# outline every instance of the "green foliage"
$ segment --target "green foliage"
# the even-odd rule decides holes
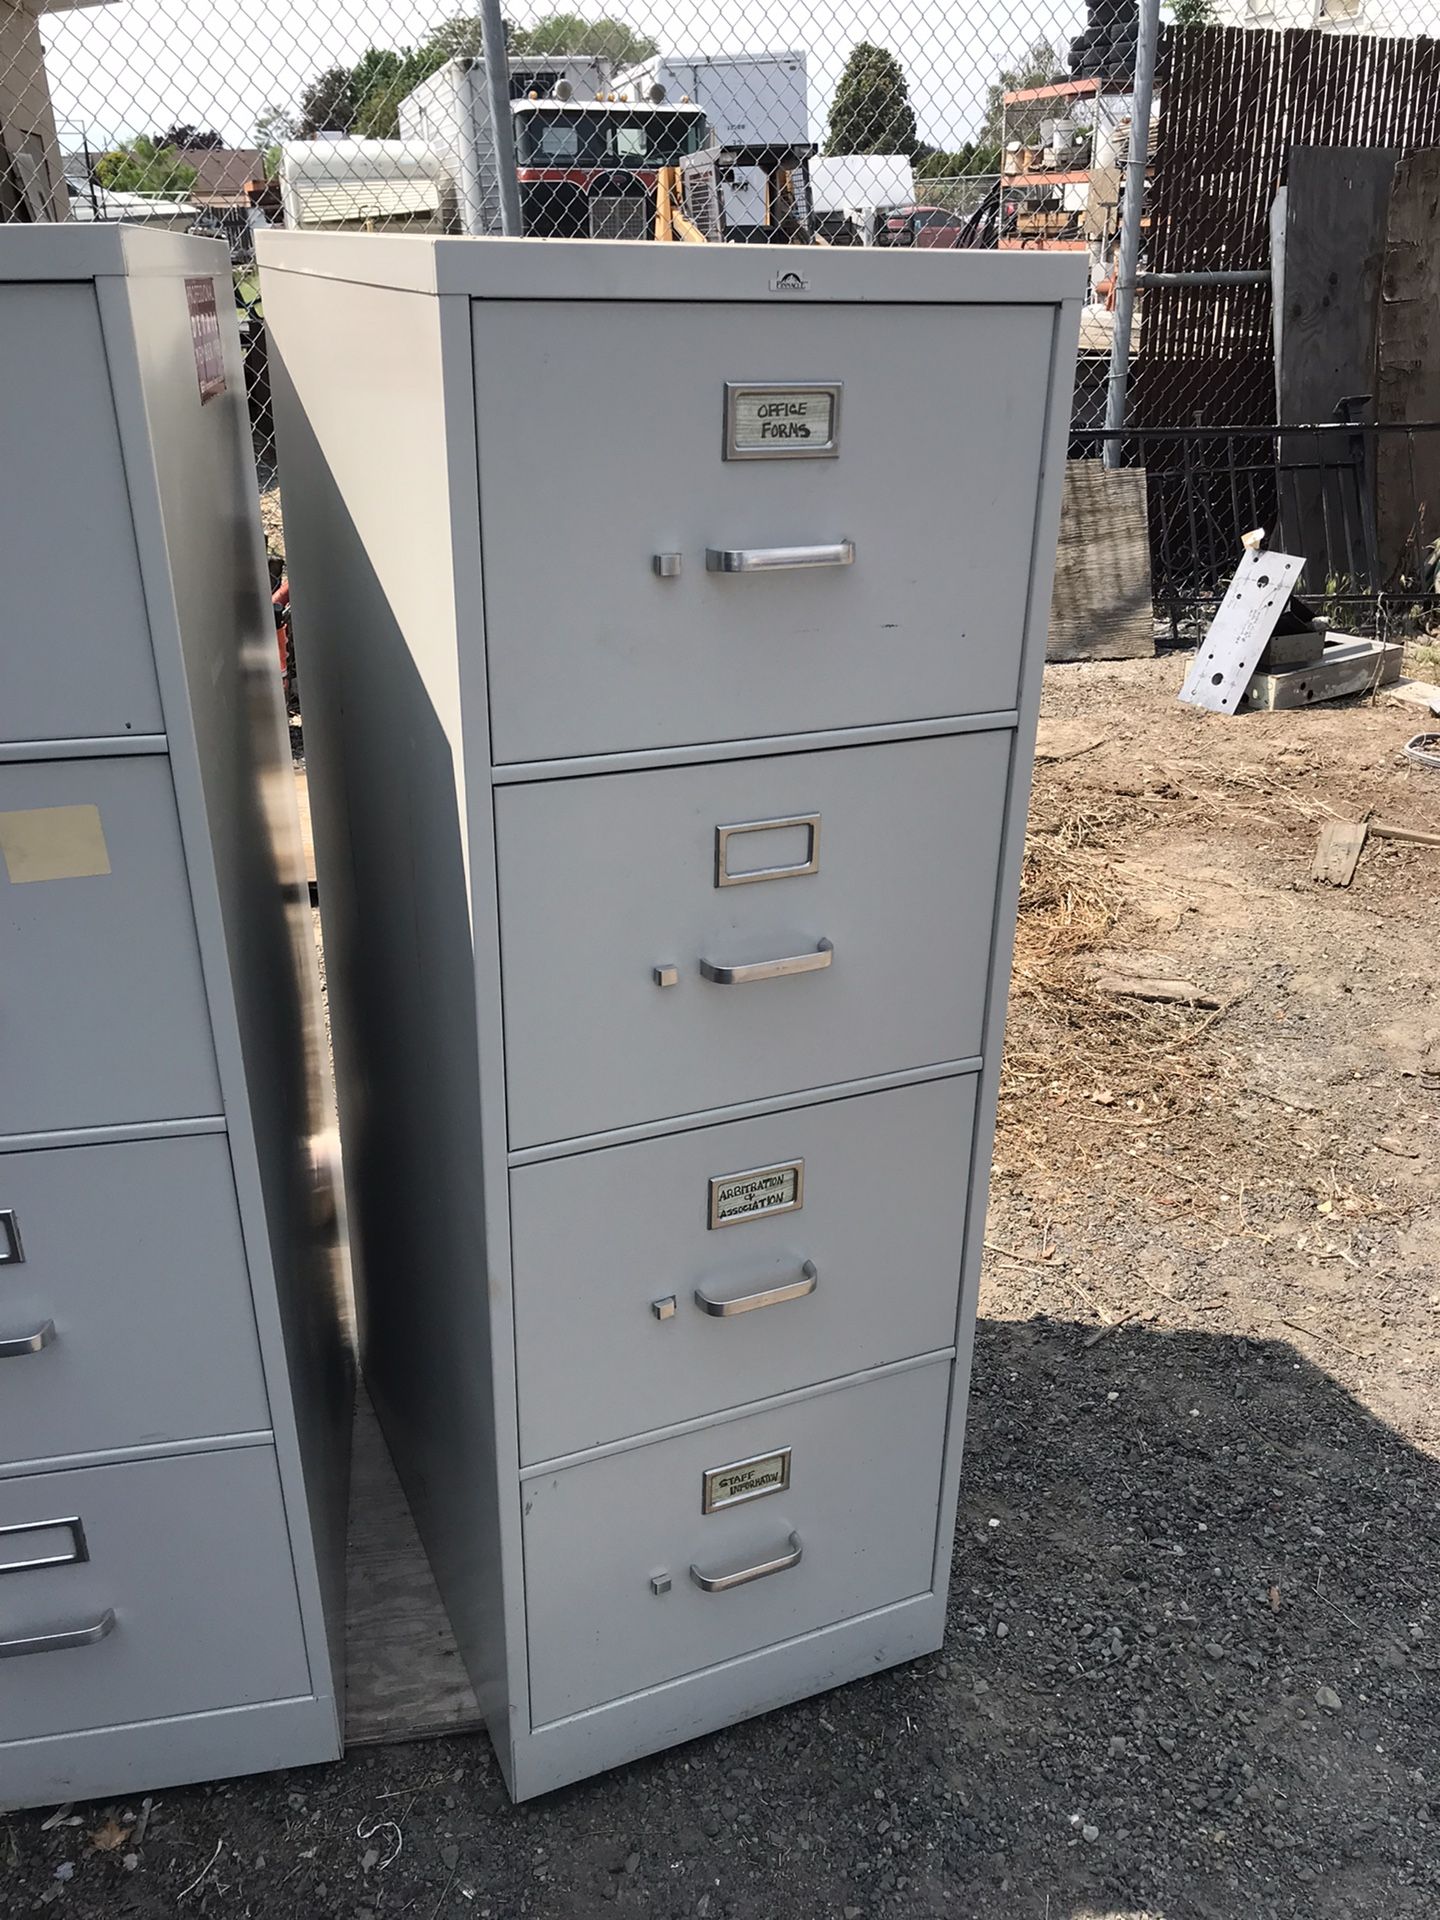
[[[1169,10],[1172,21],[1178,27],[1206,26],[1216,24],[1216,11],[1215,0],[1170,0]]]
[[[196,169],[183,162],[174,146],[160,146],[151,136],[141,136],[127,147],[110,151],[99,156],[94,165],[95,178],[103,188],[117,192],[136,192],[173,197],[183,196],[197,179]]]
[[[913,156],[919,148],[916,122],[902,65],[891,51],[863,41],[852,49],[832,102],[824,153],[831,155],[902,153]]]
[[[335,66],[323,71],[302,90],[299,134],[307,140],[322,132],[348,133],[353,121],[356,103],[351,69]]]
[[[1003,93],[1046,85],[1069,78],[1067,65],[1061,53],[1045,38],[1034,40],[1014,67],[1002,70],[987,92],[986,110],[979,132],[977,144],[982,147],[993,147],[998,154],[1002,143]],[[1047,117],[1053,117],[1055,110],[1052,104],[1047,110]]]
[[[480,57],[482,25],[478,16],[457,14],[438,25],[416,49],[368,49],[351,68],[333,67],[319,74],[302,92],[299,132],[306,139],[324,131],[368,139],[396,138],[399,102],[448,60]],[[530,28],[507,28],[510,54],[547,57],[564,53],[605,58],[617,67],[638,62],[654,53],[658,42],[612,17],[587,20],[574,13],[554,13]],[[262,144],[294,136],[294,122],[272,107],[256,128]]]
[[[185,150],[221,150],[226,148],[227,142],[221,134],[211,129],[203,129],[187,123],[181,123],[151,136],[156,146],[161,148],[170,147]]]
[[[940,179],[993,174],[999,171],[999,148],[970,142],[955,150],[926,150],[914,160],[915,179]]]
[[[574,13],[552,14],[529,29],[515,29],[511,41],[512,53],[545,56],[566,53],[607,59],[618,69],[649,59],[657,50],[658,43],[652,36],[638,33],[622,20],[606,16],[590,21]]]
[[[282,142],[295,139],[299,131],[298,123],[286,109],[277,104],[270,104],[258,118],[254,130],[255,145],[267,150]]]

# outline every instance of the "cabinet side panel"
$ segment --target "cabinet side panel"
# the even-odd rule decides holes
[[[473,926],[456,600],[456,555],[476,546],[453,531],[455,470],[474,463],[468,408],[445,401],[450,371],[442,356],[442,300],[268,269],[263,276],[341,1116],[352,1185],[362,1350],[368,1384],[496,1743],[508,1768],[509,1707],[499,1535],[502,1501],[492,1367],[510,1368],[506,1275],[487,1271],[475,944],[495,945],[491,910]],[[476,896],[493,896],[493,874],[482,850]],[[504,1466],[511,1505],[516,1505],[512,1458]]]
[[[1047,385],[1045,423],[1039,446],[1016,451],[1033,463],[1036,479],[1033,519],[1026,558],[1029,585],[1021,662],[1019,717],[1011,748],[1001,860],[993,912],[982,1070],[972,1148],[955,1370],[937,1546],[937,1585],[944,1586],[954,1544],[962,1453],[976,1325],[980,1275],[1021,874],[1059,524],[1061,495],[1072,401],[1079,323],[1079,302],[1071,298],[1055,306],[1048,364],[1035,372]]]
[[[338,1703],[343,1672],[344,1560],[353,1364],[334,1104],[321,1015],[318,968],[259,517],[243,372],[228,265],[222,253],[213,286],[224,386],[202,394],[188,294],[206,274],[149,274],[99,283],[176,790],[212,1011],[230,1141],[300,1590],[305,1598],[314,1687]]]

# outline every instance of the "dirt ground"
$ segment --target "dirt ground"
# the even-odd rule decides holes
[[[1433,1184],[1440,1132],[1440,1015],[1434,954],[1440,851],[1372,840],[1347,891],[1308,878],[1319,825],[1336,814],[1440,827],[1440,776],[1408,768],[1398,750],[1425,718],[1388,701],[1223,720],[1175,705],[1183,661],[1051,669],[1027,873],[946,1652],[514,1810],[481,1737],[358,1752],[335,1768],[165,1793],[140,1802],[0,1819],[0,1912],[85,1915],[584,1920],[613,1911],[669,1920],[878,1920],[881,1915],[983,1920],[1380,1920],[1440,1913],[1440,1406],[1436,1405],[1440,1243]],[[1131,975],[1185,982],[1212,1006],[1151,1004],[1095,985]]]

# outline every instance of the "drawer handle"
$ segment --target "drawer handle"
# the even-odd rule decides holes
[[[53,1343],[57,1337],[54,1320],[47,1320],[31,1333],[0,1338],[0,1358],[20,1356],[39,1352]]]
[[[702,958],[699,963],[700,972],[705,979],[720,985],[743,984],[823,970],[831,965],[834,951],[831,940],[820,939],[814,951],[765,961],[731,966],[721,964]]]
[[[726,1572],[707,1574],[694,1564],[689,1568],[690,1578],[704,1592],[725,1591],[782,1572],[799,1564],[802,1558],[802,1544],[797,1533],[791,1532],[788,1539],[788,1551],[768,1561]]]
[[[694,1291],[694,1302],[705,1314],[716,1317],[728,1317],[806,1297],[814,1293],[818,1285],[818,1269],[813,1261],[807,1259],[802,1266],[800,1279],[761,1291],[731,1298],[718,1298],[697,1287]]]
[[[848,539],[829,544],[731,550],[706,548],[706,571],[718,573],[745,573],[787,569],[850,566],[855,560],[855,543]]]
[[[98,1620],[89,1625],[36,1635],[0,1640],[0,1658],[10,1658],[78,1648],[95,1644],[107,1637],[116,1626],[116,1616],[113,1609],[107,1608]]]

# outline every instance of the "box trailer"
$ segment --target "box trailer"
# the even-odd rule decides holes
[[[651,98],[654,88],[665,101],[690,100],[704,109],[714,142],[722,147],[803,146],[811,141],[807,91],[807,61],[803,50],[761,54],[719,55],[659,54],[616,75],[613,87],[634,99]]]

